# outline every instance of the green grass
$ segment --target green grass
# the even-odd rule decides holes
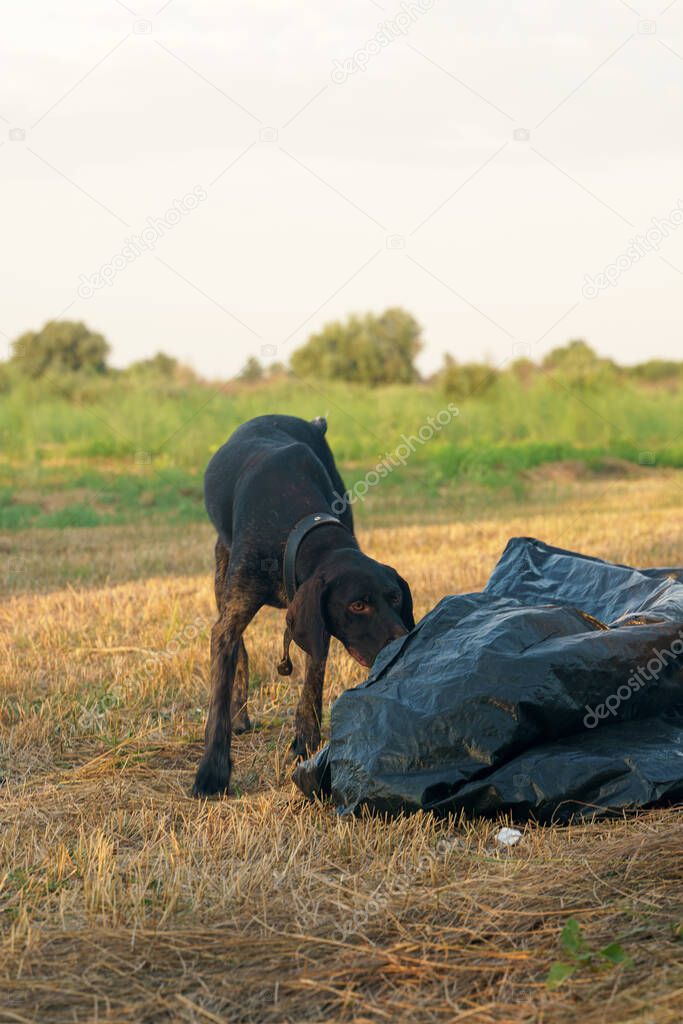
[[[302,382],[284,378],[256,386],[146,383],[105,378],[64,394],[53,386],[24,382],[0,397],[0,529],[109,525],[156,518],[176,524],[204,519],[200,479],[209,456],[241,421],[266,412],[282,412],[310,418],[322,414],[329,419],[328,437],[349,488],[364,477],[378,462],[448,406],[449,399],[430,385],[397,386],[374,389],[329,382]],[[664,467],[683,467],[683,391],[658,389],[623,380],[601,390],[583,389],[541,374],[527,386],[506,373],[482,396],[458,401],[458,413],[425,444],[412,444],[416,451],[372,489],[359,511],[361,517],[373,518],[383,503],[418,510],[424,500],[457,510],[466,500],[495,501],[502,491],[522,498],[534,470],[550,463],[572,461],[589,473],[600,473],[614,460]]]

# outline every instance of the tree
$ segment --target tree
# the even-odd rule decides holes
[[[527,387],[531,384],[540,371],[538,365],[532,360],[526,357],[520,357],[512,362],[509,369],[513,376],[522,386]]]
[[[267,373],[270,378],[287,376],[288,372],[287,366],[282,361],[274,361],[267,366]]]
[[[498,379],[500,373],[496,368],[484,363],[470,363],[460,364],[449,354],[445,354],[443,368],[439,375],[439,382],[446,395],[459,399],[464,399],[474,397],[481,397],[491,389]]]
[[[419,377],[413,361],[422,347],[420,326],[411,314],[400,308],[389,308],[379,316],[369,313],[363,316],[351,315],[345,322],[337,321],[326,324],[320,333],[312,336],[305,345],[295,351],[291,358],[292,371],[299,376],[344,380],[373,386],[392,383],[409,383]]]
[[[39,378],[46,374],[85,373],[103,373],[107,370],[106,359],[110,349],[103,335],[92,331],[83,322],[59,321],[49,321],[39,332],[29,331],[14,340],[12,361],[20,372],[34,378]]]
[[[542,361],[542,368],[564,379],[567,383],[580,388],[589,388],[602,387],[618,374],[619,369],[613,361],[598,356],[594,349],[582,339],[573,339],[564,346],[553,349]]]
[[[680,384],[683,377],[683,363],[659,358],[655,358],[629,368],[629,375],[648,384],[666,384],[674,387]]]
[[[250,356],[239,374],[239,378],[246,382],[253,382],[260,381],[264,375],[264,370],[262,365],[256,357]]]
[[[583,339],[575,339],[570,341],[565,346],[560,346],[550,351],[544,358],[542,364],[544,368],[553,370],[577,367],[594,366],[600,359],[594,349]]]
[[[177,376],[179,365],[177,359],[159,351],[152,357],[134,362],[127,367],[126,372],[132,375],[150,375],[166,379],[172,379]]]

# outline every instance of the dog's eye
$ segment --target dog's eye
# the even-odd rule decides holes
[[[354,613],[362,613],[368,610],[369,606],[365,600],[357,600],[350,603],[349,610]]]
[[[393,606],[399,606],[402,602],[402,596],[397,593],[390,595],[389,601]]]

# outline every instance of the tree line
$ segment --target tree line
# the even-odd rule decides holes
[[[344,320],[331,321],[291,354],[289,366],[274,362],[267,366],[252,355],[237,377],[247,385],[290,374],[295,377],[340,380],[371,387],[423,382],[415,362],[423,346],[422,329],[414,316],[397,306],[380,313],[352,314]],[[679,387],[683,381],[683,362],[655,358],[627,368],[599,355],[584,339],[574,339],[550,352],[538,362],[522,357],[497,367],[484,362],[460,361],[446,352],[441,369],[425,381],[437,384],[449,396],[461,399],[487,393],[504,373],[513,375],[522,385],[530,386],[543,373],[558,375],[578,388],[600,388],[625,378],[652,385]],[[173,381],[179,384],[201,383],[194,372],[163,352],[134,363],[122,371],[112,370],[108,363],[110,347],[104,336],[80,322],[62,320],[47,322],[41,330],[25,332],[13,342],[11,359],[0,365],[0,391],[8,391],[21,377],[36,380],[43,378],[94,378],[110,375]]]

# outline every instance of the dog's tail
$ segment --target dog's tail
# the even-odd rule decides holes
[[[325,435],[327,428],[327,419],[323,416],[319,416],[312,420],[310,423],[320,431],[322,435]]]

